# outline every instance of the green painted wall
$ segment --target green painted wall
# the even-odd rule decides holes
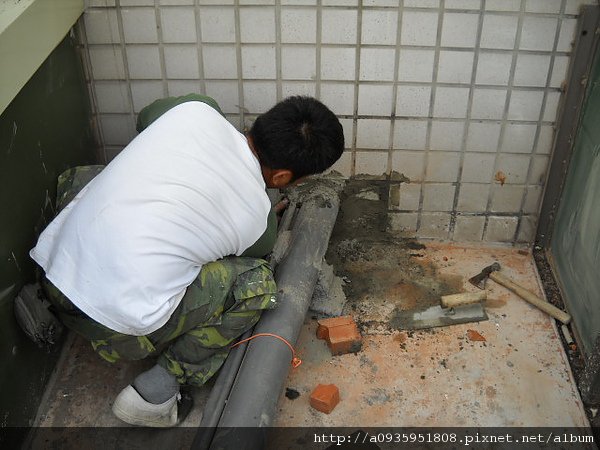
[[[28,253],[35,243],[40,232],[54,214],[57,175],[69,167],[96,162],[95,149],[90,123],[90,108],[80,60],[73,40],[69,36],[59,44],[0,116],[0,359],[0,435],[7,434],[7,426],[28,426],[35,416],[41,395],[58,356],[58,352],[51,354],[45,353],[30,342],[16,325],[13,315],[13,298],[24,284],[35,280],[36,268]]]
[[[577,134],[564,192],[562,196],[551,244],[552,253],[558,270],[559,277],[565,292],[565,301],[572,316],[585,351],[591,351],[596,338],[600,333],[600,232],[600,52],[598,50],[589,80],[589,87],[583,110],[583,115]]]

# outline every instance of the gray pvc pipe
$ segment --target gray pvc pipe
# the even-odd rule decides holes
[[[276,276],[279,291],[278,308],[265,312],[253,333],[274,333],[295,345],[313,294],[319,271],[339,209],[339,193],[331,187],[320,186],[304,200],[296,218],[288,254],[279,265]],[[271,425],[275,416],[277,404],[287,375],[290,369],[292,356],[290,348],[278,339],[270,337],[258,337],[249,343],[237,376],[210,448],[260,449],[264,447],[266,435],[265,428]]]

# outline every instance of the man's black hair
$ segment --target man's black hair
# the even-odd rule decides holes
[[[287,169],[292,171],[295,179],[305,176],[323,172],[339,159],[344,149],[344,139],[342,126],[334,113],[323,104],[312,97],[300,96],[294,96],[285,99],[256,119],[249,133],[253,141],[255,150],[262,165],[272,169]]]

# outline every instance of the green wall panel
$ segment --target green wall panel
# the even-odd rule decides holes
[[[33,420],[46,383],[59,353],[48,354],[34,346],[17,327],[13,315],[12,300],[23,284],[35,281],[36,268],[28,253],[35,243],[40,232],[54,214],[57,175],[69,167],[96,162],[95,150],[90,123],[90,109],[80,61],[74,41],[68,37],[59,44],[0,116],[0,356],[2,360],[0,367],[0,434],[5,427],[26,426]]]
[[[591,350],[596,337],[600,332],[600,98],[600,52],[598,52],[589,81],[589,88],[583,110],[583,117],[576,137],[573,155],[559,209],[552,239],[551,247],[560,280],[565,292],[565,301],[570,311],[586,351]]]

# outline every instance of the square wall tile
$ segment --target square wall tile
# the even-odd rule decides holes
[[[437,87],[435,95],[435,101],[433,115],[434,117],[457,118],[464,118],[466,117],[469,94],[469,88],[449,87]]]
[[[204,77],[208,79],[238,79],[236,48],[232,45],[202,45],[202,52]]]
[[[506,90],[486,89],[474,89],[471,117],[475,119],[502,119],[505,106],[507,92]]]
[[[154,5],[154,1],[152,0],[120,0],[120,5],[123,6],[152,6]]]
[[[356,151],[355,170],[356,175],[374,175],[376,176],[387,174],[388,152],[366,152]]]
[[[357,123],[357,148],[380,149],[388,149],[389,145],[390,124],[390,120],[370,119],[359,119]]]
[[[431,93],[431,87],[427,86],[397,86],[396,116],[425,117],[429,116],[429,112]]]
[[[466,47],[471,48],[475,47],[477,34],[479,15],[475,14],[457,13],[444,13],[441,41],[441,45],[447,47]]]
[[[565,14],[568,14],[579,15],[581,6],[587,4],[591,4],[596,0],[566,0]]]
[[[363,6],[386,6],[388,7],[393,6],[397,6],[398,4],[398,0],[363,0]]]
[[[409,11],[404,11],[402,15],[401,40],[401,45],[430,46],[435,46],[437,37],[438,19],[439,16],[437,12]]]
[[[554,62],[552,70],[552,74],[549,86],[552,87],[557,88],[561,87],[565,82],[566,84],[568,65],[569,67],[569,57],[557,55],[554,59]]]
[[[577,25],[577,19],[563,19],[561,25],[559,39],[557,46],[557,51],[570,52],[572,51],[575,38],[575,34]]]
[[[200,89],[200,80],[167,80],[167,96],[179,96],[186,95],[192,93],[203,93]]]
[[[531,171],[528,182],[531,184],[545,185],[546,178],[547,176],[547,172],[550,160],[549,156],[536,156],[532,159],[531,164]]]
[[[423,184],[423,211],[452,211],[453,207],[454,197],[456,187],[451,184]]]
[[[404,6],[407,7],[430,8],[438,8],[439,6],[439,0],[404,0]]]
[[[128,86],[125,82],[115,81],[103,82],[99,81],[94,83],[94,87],[97,104],[97,113],[128,113],[130,110]]]
[[[84,4],[86,8],[99,7],[97,8],[114,7],[115,5],[115,1],[117,0],[85,0]]]
[[[276,79],[276,69],[275,65],[276,59],[274,46],[242,46],[241,50],[242,62],[242,77],[245,79]]]
[[[486,211],[489,194],[490,186],[489,184],[477,184],[461,183],[459,189],[458,201],[456,211],[481,213]]]
[[[445,0],[445,9],[480,9],[481,5],[481,0]]]
[[[525,11],[529,12],[544,13],[556,14],[560,12],[561,4],[561,0],[526,0]]]
[[[101,114],[99,117],[100,124],[105,145],[110,146],[125,146],[133,139],[136,134],[133,118],[129,114],[125,115],[118,115],[114,114],[108,115]]]
[[[360,0],[322,0],[322,4],[325,6],[358,6],[358,1]]]
[[[521,39],[518,47],[523,50],[534,50],[551,51],[554,45],[554,41],[557,29],[557,19],[553,18],[537,17],[527,16],[523,19]]]
[[[419,182],[423,180],[424,166],[424,158],[425,154],[423,151],[419,152],[401,151],[392,151],[392,170],[404,175],[405,177],[409,178],[411,182]]]
[[[341,118],[339,120],[341,125],[342,125],[344,137],[345,149],[350,149],[353,145],[354,127],[354,123],[353,119],[347,119]]]
[[[282,87],[282,97],[285,98],[291,96],[298,95],[302,95],[314,97],[316,89],[316,82],[288,81],[283,81],[281,85]]]
[[[418,236],[426,238],[446,239],[448,238],[450,223],[450,214],[438,213],[422,213],[420,226],[418,230]]]
[[[316,50],[314,46],[307,47],[293,46],[282,46],[281,51],[281,71],[283,79],[312,80],[316,79]]]
[[[162,77],[161,67],[159,55],[159,50],[158,46],[126,46],[126,52],[130,78],[135,79],[161,79]]]
[[[519,213],[525,194],[525,187],[505,184],[504,186],[496,185],[492,186],[492,194],[490,211],[498,213]]]
[[[112,46],[108,47],[102,47],[90,46],[89,49],[90,62],[93,76],[95,80],[110,79],[125,79],[125,72],[121,48]]]
[[[544,121],[555,122],[559,108],[559,104],[561,96],[560,92],[555,91],[547,93],[546,104],[544,110],[543,119]]]
[[[316,38],[317,14],[316,9],[312,8],[293,9],[289,8],[282,8],[281,15],[281,39],[283,43],[316,43]]]
[[[362,29],[361,40],[362,44],[395,45],[397,34],[398,12],[395,10],[364,10],[362,16]]]
[[[513,90],[510,101],[508,113],[508,120],[524,120],[535,121],[539,121],[543,97],[543,91],[525,91]]]
[[[233,114],[240,113],[240,109],[239,107],[240,101],[237,81],[206,81],[205,84],[206,94],[216,100],[221,108],[226,113]]]
[[[504,153],[532,153],[537,127],[536,125],[526,124],[520,124],[508,123],[505,127],[503,142],[500,151]]]
[[[240,5],[273,5],[275,4],[275,0],[239,0]]]
[[[552,146],[554,141],[554,127],[549,125],[543,125],[540,127],[540,131],[536,148],[536,154],[550,154],[552,150]]]
[[[550,55],[539,55],[519,54],[517,58],[516,68],[514,78],[514,86],[545,87],[550,65]]]
[[[192,5],[194,4],[194,0],[159,0],[159,4],[161,5],[178,6],[183,6]]]
[[[360,53],[360,80],[379,81],[394,81],[394,71],[395,49],[369,48],[361,48]]]
[[[84,12],[84,20],[85,32],[88,44],[106,44],[119,43],[120,40],[116,10],[112,9],[97,10],[89,9]]]
[[[164,98],[165,94],[163,87],[163,83],[160,81],[132,81],[131,84],[132,97],[133,101],[134,112],[138,113],[145,107],[157,99]]]
[[[437,81],[445,83],[457,83],[470,84],[471,82],[474,56],[474,52],[448,51],[440,51],[437,77]]]
[[[401,81],[431,82],[433,77],[434,51],[426,50],[419,50],[401,49],[399,57],[399,72],[398,77],[400,82]]]
[[[244,82],[243,86],[244,106],[250,113],[261,114],[270,109],[276,102],[276,85],[274,82],[254,81],[250,81],[248,82]]]
[[[161,8],[160,12],[162,29],[162,38],[165,43],[197,43],[195,14],[193,8]]]
[[[501,171],[505,174],[506,178],[505,184],[522,184],[526,182],[530,159],[530,155],[500,154],[498,158],[497,170]]]
[[[321,50],[321,78],[324,80],[355,80],[355,48],[323,47]]]
[[[387,116],[391,116],[393,99],[393,85],[359,85],[358,110],[359,115]]]
[[[485,7],[486,10],[495,11],[519,11],[520,9],[521,0],[486,0]]]
[[[542,186],[527,186],[526,191],[526,197],[525,202],[523,208],[523,212],[527,214],[538,214],[540,207],[542,198],[543,188]]]
[[[124,9],[121,11],[123,28],[125,43],[157,43],[158,41],[156,16],[154,8],[136,8],[134,9]]]
[[[275,11],[271,8],[252,7],[248,8],[241,8],[239,12],[240,16],[240,21],[241,43],[274,43],[276,39],[275,26]]]
[[[488,220],[487,231],[486,229],[484,240],[490,242],[513,242],[515,237],[518,221],[518,217],[498,217],[490,216]]]
[[[481,122],[471,122],[468,129],[466,145],[466,150],[476,152],[496,152],[497,150],[499,138],[501,130],[501,126],[499,123]]]
[[[517,16],[508,16],[489,14],[485,14],[483,21],[483,26],[480,44],[481,48],[502,49],[513,49],[515,44],[515,40],[517,32],[518,20]]]
[[[399,187],[399,202],[397,208],[401,210],[418,211],[419,209],[421,190],[421,184],[417,183],[402,183]]]
[[[324,9],[322,12],[321,42],[327,44],[356,44],[357,40],[357,10],[333,9]]]
[[[202,42],[226,42],[231,43],[235,42],[235,17],[234,8],[230,7],[222,7],[218,8],[202,8],[200,11],[200,26],[202,38]]]
[[[419,213],[388,213],[389,227],[389,231],[394,232],[408,233],[412,233],[416,232]]]
[[[168,46],[164,48],[164,54],[167,78],[172,79],[197,79],[201,76],[199,75],[198,56],[198,49],[194,46]]]
[[[435,150],[461,151],[463,144],[462,146],[464,131],[464,122],[450,122],[432,121],[430,143],[429,149]]]
[[[427,124],[427,120],[400,120],[396,119],[394,124],[393,149],[413,150],[422,150],[426,146]]]
[[[352,167],[352,155],[350,151],[345,151],[341,156],[325,173],[329,173],[334,171],[338,172],[345,177],[349,178],[353,174],[351,173]]]
[[[332,110],[335,114],[342,115],[351,115],[354,111],[354,90],[355,88],[353,84],[345,84],[323,83],[321,85],[321,93],[320,100]]]
[[[106,146],[105,145],[104,150],[105,159],[103,163],[107,164],[113,160],[124,148],[124,146]]]
[[[485,216],[457,216],[456,219],[453,239],[457,241],[472,242],[481,241],[485,223]]]
[[[509,77],[512,64],[512,54],[508,53],[496,53],[480,52],[478,60],[476,78],[476,84],[493,85],[497,85],[504,86],[508,85]]]
[[[458,173],[460,162],[460,153],[454,152],[430,152],[428,156],[425,178],[426,181],[437,182],[456,182],[458,178]]]
[[[522,216],[520,226],[519,225],[518,230],[517,242],[524,243],[533,243],[536,234],[537,228],[537,216]]]
[[[464,154],[463,169],[461,177],[462,182],[490,183],[492,180],[495,162],[495,154],[469,153]]]

